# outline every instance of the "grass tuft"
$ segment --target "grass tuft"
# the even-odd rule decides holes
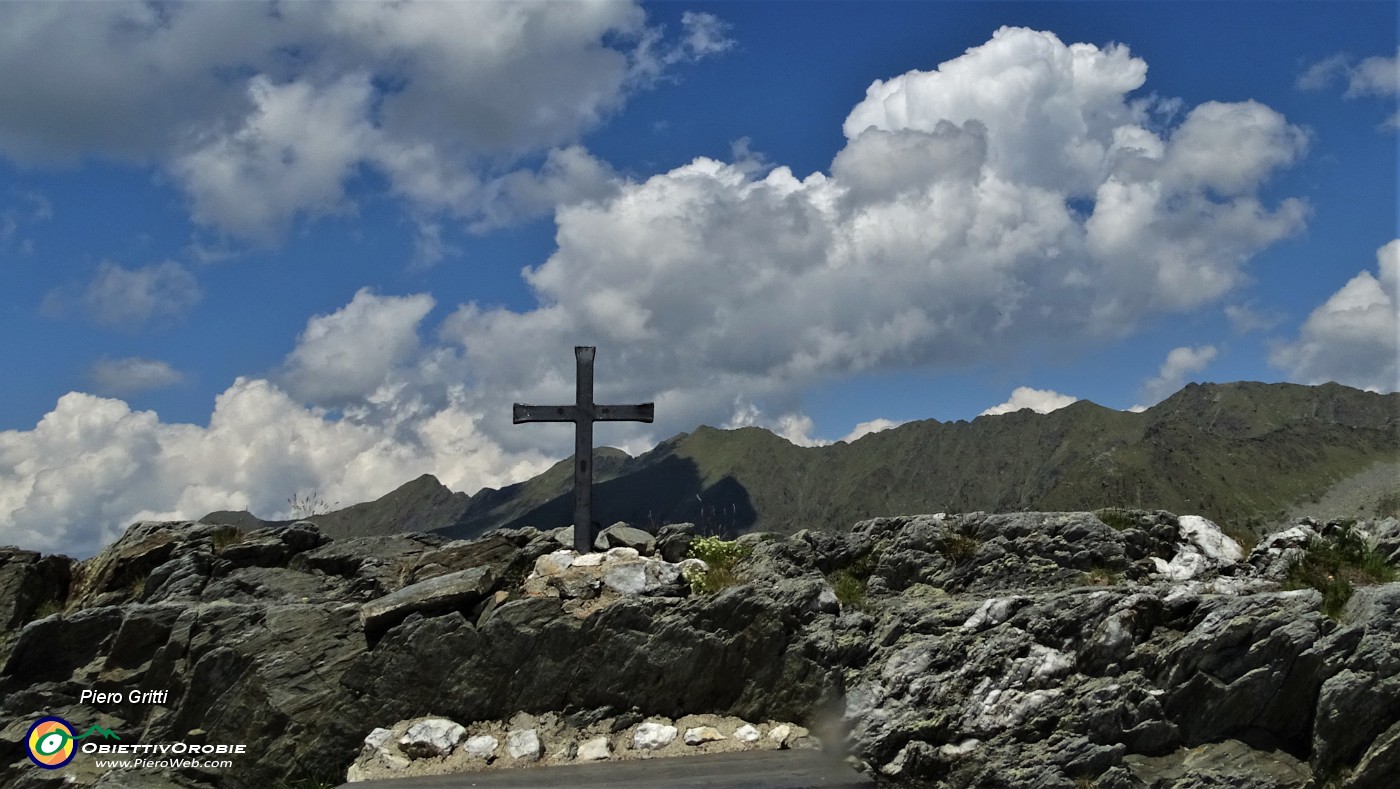
[[[287,499],[293,520],[302,520],[331,513],[340,502],[327,503],[315,490],[307,493],[295,493]]]
[[[127,589],[127,594],[132,600],[139,601],[144,594],[147,581],[149,577],[149,571],[137,577],[132,580]]]
[[[234,544],[240,543],[246,539],[247,534],[243,530],[233,526],[225,526],[214,531],[211,535],[211,542],[216,551],[220,551]]]
[[[61,601],[54,599],[49,599],[41,603],[36,609],[31,617],[31,621],[41,619],[54,614],[60,613],[66,610],[66,605]]]
[[[1386,563],[1384,557],[1371,548],[1357,531],[1353,523],[1344,523],[1337,532],[1329,536],[1313,540],[1304,554],[1291,568],[1285,580],[1284,588],[1289,590],[1309,588],[1317,589],[1323,596],[1322,612],[1333,619],[1339,620],[1356,587],[1386,583],[1395,580],[1396,570]]]
[[[866,584],[865,580],[853,575],[850,570],[841,570],[833,574],[829,579],[837,598],[844,608],[857,609],[864,609],[866,602]]]
[[[955,562],[961,562],[972,558],[980,547],[980,541],[973,537],[961,534],[957,534],[946,541],[943,548],[944,555]]]

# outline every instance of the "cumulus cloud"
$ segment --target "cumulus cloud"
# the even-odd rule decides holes
[[[98,392],[111,395],[124,396],[181,384],[185,379],[184,375],[163,361],[134,357],[116,359],[100,359],[90,369],[89,376]]]
[[[263,76],[255,77],[247,87],[252,110],[235,129],[209,137],[172,160],[171,169],[192,198],[194,219],[236,235],[272,240],[299,214],[317,215],[347,210],[344,183],[363,155],[373,133],[364,118],[370,103],[372,90],[367,73],[344,77],[325,87],[300,82],[278,85]]]
[[[1270,354],[1270,363],[1287,371],[1294,378],[1310,384],[1332,381],[1373,391],[1390,392],[1400,390],[1400,321],[1400,284],[1400,240],[1392,240],[1377,251],[1377,272],[1362,271],[1315,309],[1303,324],[1296,340],[1276,346]]]
[[[418,325],[436,303],[426,294],[402,297],[378,296],[366,288],[357,292],[349,304],[333,313],[311,318],[285,362],[285,380],[288,392],[305,402],[322,407],[337,407],[366,398],[386,382],[398,366],[415,357],[419,346]]]
[[[882,418],[859,423],[845,436],[839,440],[848,443],[853,442],[867,435],[897,427],[905,423]]]
[[[847,141],[830,170],[800,178],[781,165],[760,173],[706,158],[638,182],[623,182],[613,196],[559,209],[556,253],[524,273],[540,304],[526,312],[463,305],[442,325],[440,340],[461,348],[475,377],[521,391],[541,378],[538,354],[579,342],[627,348],[620,387],[656,396],[684,418],[677,429],[726,413],[737,394],[775,414],[799,411],[791,395],[811,382],[869,370],[964,363],[1050,342],[1072,346],[1088,337],[1123,336],[1148,316],[1195,309],[1218,300],[1243,280],[1245,264],[1258,250],[1302,227],[1307,208],[1295,199],[1267,207],[1257,191],[1277,171],[1304,153],[1306,135],[1258,102],[1204,104],[1185,111],[1176,127],[1160,127],[1161,113],[1126,96],[1143,85],[1147,66],[1122,47],[1066,46],[1051,34],[1006,27],[985,44],[931,72],[918,71],[874,84],[845,122]]]
[[[985,409],[979,416],[998,415],[1011,413],[1028,408],[1038,413],[1045,414],[1077,402],[1079,398],[1049,390],[1040,390],[1024,386],[1015,388],[1007,402]]]
[[[315,489],[327,501],[354,502],[376,497],[423,473],[432,472],[452,488],[474,490],[484,485],[499,486],[544,470],[550,464],[537,454],[508,455],[478,432],[481,415],[465,408],[460,398],[391,432],[383,426],[348,419],[328,420],[324,412],[304,407],[268,381],[240,378],[218,398],[208,428],[185,424],[162,424],[153,412],[132,412],[124,402],[77,393],[66,394],[32,431],[0,431],[0,542],[80,556],[91,555],[135,519],[195,517],[216,509],[247,509],[266,517],[287,517],[287,497]]]
[[[816,424],[809,416],[795,412],[782,414],[773,419],[767,418],[759,408],[751,403],[736,404],[736,408],[727,422],[723,424],[723,429],[735,429],[747,427],[762,427],[798,446],[807,447],[828,445],[832,442],[813,437],[811,434]]]
[[[808,447],[829,445],[836,442],[812,436],[816,424],[812,418],[799,412],[784,413],[775,418],[769,418],[758,407],[751,403],[736,402],[735,409],[723,427],[729,429],[748,427],[762,427],[798,446]],[[859,423],[847,434],[837,441],[849,443],[867,435],[896,427],[904,423],[882,418]]]
[[[1189,377],[1204,370],[1217,357],[1217,350],[1214,346],[1207,345],[1195,347],[1182,346],[1172,349],[1159,369],[1158,375],[1146,382],[1142,388],[1144,398],[1147,403],[1154,404],[1164,399],[1182,388],[1188,381]],[[1138,405],[1128,410],[1135,412],[1145,410],[1145,406]]]
[[[0,462],[0,522],[118,525],[136,499],[89,500],[51,507],[32,494],[39,478],[103,461],[102,440],[142,458],[111,466],[125,489],[148,486],[163,512],[208,510],[228,505],[273,509],[295,488],[317,488],[327,500],[363,501],[428,470],[462,491],[521,480],[523,472],[572,451],[568,425],[513,427],[510,402],[563,403],[574,394],[572,345],[598,345],[596,396],[600,402],[656,402],[656,424],[608,423],[598,442],[637,447],[700,424],[762,424],[801,444],[822,444],[799,399],[805,387],[869,371],[944,368],[1129,334],[1144,320],[1216,304],[1240,282],[1254,253],[1304,226],[1306,206],[1294,199],[1267,205],[1259,192],[1274,174],[1304,154],[1306,136],[1275,111],[1255,102],[1185,106],[1175,101],[1129,98],[1145,85],[1146,63],[1121,46],[1066,45],[1051,33],[1004,27],[987,42],[930,71],[913,71],[873,85],[845,122],[846,141],[827,172],[798,177],[788,167],[701,159],[639,181],[615,175],[560,146],[556,165],[592,186],[556,209],[556,251],[522,273],[537,303],[529,310],[458,304],[429,336],[422,328],[432,297],[359,294],[341,311],[313,318],[274,381],[243,380],[221,396],[209,428],[161,425],[117,402],[75,395],[50,414],[55,427],[5,435]],[[244,111],[208,139],[310,157],[297,201],[340,211],[339,193],[316,175],[343,160],[333,150],[302,152],[295,134],[279,126],[278,101],[331,115],[356,106],[367,83],[332,79],[299,94],[288,77],[269,72],[264,106],[244,95]],[[395,190],[447,204],[474,171],[441,166],[433,118],[417,116],[396,93],[370,131]],[[50,443],[85,410],[124,428],[86,442]],[[369,27],[404,19],[373,5],[313,7]],[[177,446],[214,446],[198,474],[162,461]],[[500,184],[526,205],[552,190],[546,167],[535,182]],[[435,4],[428,14],[495,13],[496,4]],[[499,5],[543,25],[556,6]],[[393,30],[355,39],[375,52],[406,35]],[[558,146],[546,129],[586,127],[583,113],[564,124],[540,126],[534,138]],[[489,149],[489,130],[475,129],[472,145]],[[605,60],[627,55],[595,44],[593,54]],[[244,135],[249,117],[266,133]],[[283,7],[305,22],[305,5]],[[236,461],[220,471],[226,444]],[[251,430],[248,448],[233,436]]]
[[[129,269],[108,261],[102,261],[90,282],[84,287],[62,286],[49,292],[41,305],[41,312],[50,317],[61,317],[77,312],[103,326],[131,330],[151,322],[161,323],[182,317],[202,300],[203,293],[193,275],[180,264],[170,261]]]
[[[336,2],[203,4],[112,2],[88,8],[66,4],[8,3],[0,11],[0,69],[9,77],[0,88],[0,153],[23,162],[71,161],[95,155],[165,167],[189,195],[195,219],[233,237],[274,240],[297,218],[353,210],[345,185],[363,168],[381,173],[392,191],[425,209],[476,220],[497,194],[488,185],[534,156],[568,148],[622,105],[629,93],[666,75],[674,66],[721,53],[732,45],[723,22],[710,14],[686,13],[679,38],[667,38],[634,2],[538,3]],[[575,186],[552,185],[532,198],[565,197],[594,188],[587,179]]]

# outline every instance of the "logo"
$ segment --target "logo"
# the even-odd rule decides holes
[[[97,734],[105,738],[120,739],[114,732],[95,724],[81,735],[74,736],[72,725],[62,718],[49,716],[40,719],[31,726],[26,738],[26,747],[30,760],[43,769],[58,769],[68,764],[73,758],[76,752],[75,741]]]

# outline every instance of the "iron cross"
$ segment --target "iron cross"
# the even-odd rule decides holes
[[[593,454],[592,437],[593,421],[635,421],[651,423],[654,417],[654,403],[631,405],[598,405],[593,402],[593,365],[596,348],[592,346],[575,346],[577,367],[576,400],[574,405],[542,406],[515,403],[513,409],[513,423],[518,424],[528,422],[575,422],[576,438],[574,461],[574,549],[581,554],[591,551],[595,537],[591,515],[592,458]]]

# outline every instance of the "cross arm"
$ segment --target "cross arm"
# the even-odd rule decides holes
[[[579,418],[579,411],[576,405],[552,406],[530,405],[515,403],[513,407],[513,423],[518,424],[528,422],[577,422]]]
[[[654,403],[646,403],[631,405],[595,405],[593,409],[595,421],[634,421],[650,423],[654,421]]]

